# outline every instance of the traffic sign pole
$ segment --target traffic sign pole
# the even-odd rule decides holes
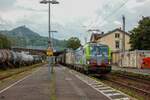
[[[50,80],[51,78],[51,58],[52,57],[48,56],[48,63],[49,61],[48,67],[48,71],[49,75],[48,76]]]
[[[53,56],[51,56],[51,73],[53,73],[53,66],[54,68],[53,61]]]
[[[52,58],[53,54],[53,50],[50,48],[48,48],[47,51],[48,60],[49,64],[48,66],[48,70],[49,76],[48,74],[49,78],[51,78],[51,74],[53,71]]]

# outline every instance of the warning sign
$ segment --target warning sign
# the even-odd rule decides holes
[[[47,56],[53,56],[53,50],[50,48],[48,48],[47,51]]]

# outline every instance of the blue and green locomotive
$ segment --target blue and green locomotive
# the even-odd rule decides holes
[[[66,53],[60,56],[63,57],[63,63],[68,66],[80,71],[84,72],[88,74],[100,74],[100,75],[109,73],[111,71],[111,67],[110,63],[111,59],[111,52],[110,48],[106,45],[101,44],[97,43],[90,43],[90,42],[85,45],[81,47],[74,51],[73,50],[69,50],[65,52]]]

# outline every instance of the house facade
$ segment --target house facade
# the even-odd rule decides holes
[[[116,29],[114,30],[109,32],[102,35],[100,36],[102,37],[100,37],[95,41],[102,44],[105,44],[109,46],[113,52],[120,51],[122,50],[122,45],[123,47],[122,42],[124,33],[125,35],[125,50],[129,50],[130,48],[129,39],[130,41],[130,34],[121,30],[122,29]],[[92,36],[91,37],[92,39]]]

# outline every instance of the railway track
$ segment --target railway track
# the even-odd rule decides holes
[[[123,83],[119,81],[115,81],[110,79],[107,80],[118,85],[125,87],[129,89],[134,90],[137,92],[139,92],[145,95],[150,96],[150,91],[148,91],[144,89],[139,88],[134,86],[131,86],[127,84]]]
[[[143,97],[141,98],[145,98],[142,100],[149,100],[150,96],[150,90],[149,92],[150,88],[150,81],[143,79],[135,77],[134,77],[127,75],[119,75],[111,74],[107,76],[103,81],[107,83],[115,86],[120,87],[123,89],[127,89],[129,91],[134,91],[132,92],[138,94],[136,95]]]
[[[117,74],[113,74],[120,77],[125,78],[139,82],[141,82],[145,84],[150,84],[150,80],[144,79],[140,77],[135,77],[128,75]],[[112,74],[111,73],[111,75],[112,75]]]

